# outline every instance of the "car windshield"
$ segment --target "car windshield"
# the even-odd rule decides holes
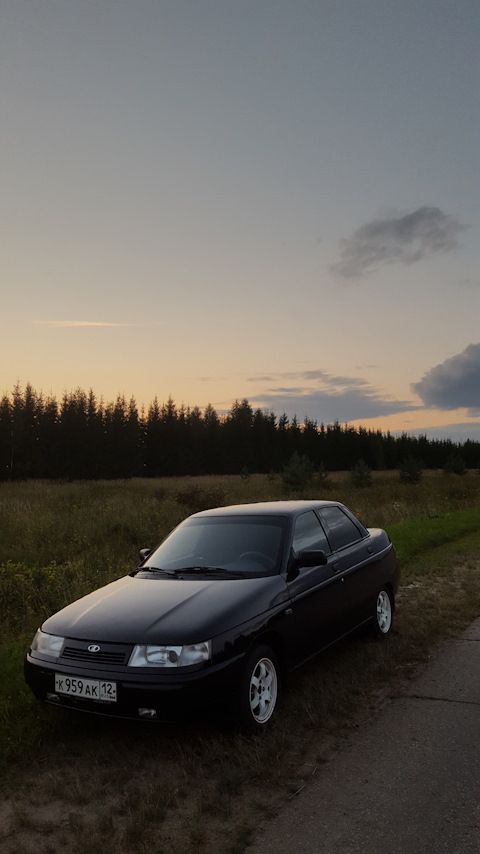
[[[210,578],[215,577],[259,577],[279,573],[285,525],[285,519],[281,517],[251,516],[240,516],[188,518],[176,528],[148,558],[141,568],[156,568],[166,571],[164,577],[181,572],[182,577],[189,573]],[[202,573],[202,568],[211,570]]]

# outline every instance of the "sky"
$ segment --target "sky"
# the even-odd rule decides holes
[[[16,383],[57,398],[80,387],[110,402],[120,394],[148,407],[154,399],[228,412],[235,400],[248,399],[252,406],[305,419],[465,441],[480,440],[480,7],[472,0],[0,0],[1,228],[0,394],[11,394]]]

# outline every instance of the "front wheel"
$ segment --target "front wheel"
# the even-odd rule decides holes
[[[373,626],[375,635],[381,638],[385,637],[391,632],[393,613],[393,597],[391,593],[387,588],[383,588],[379,592],[376,599],[373,616]]]
[[[243,727],[251,731],[261,731],[272,717],[275,709],[279,692],[280,674],[278,662],[274,652],[268,646],[258,646],[252,652],[246,662],[242,682],[240,701],[240,720]]]

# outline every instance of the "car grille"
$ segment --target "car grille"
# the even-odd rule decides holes
[[[110,649],[107,644],[102,644],[100,649],[96,652],[88,651],[87,645],[83,644],[76,646],[69,645],[65,646],[59,659],[61,661],[72,661],[85,663],[89,665],[112,665],[121,666],[127,664],[133,647],[119,647],[111,644]]]

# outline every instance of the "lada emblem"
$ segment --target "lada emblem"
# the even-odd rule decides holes
[[[87,648],[89,652],[95,653],[100,651],[100,646],[95,644],[91,644]]]

